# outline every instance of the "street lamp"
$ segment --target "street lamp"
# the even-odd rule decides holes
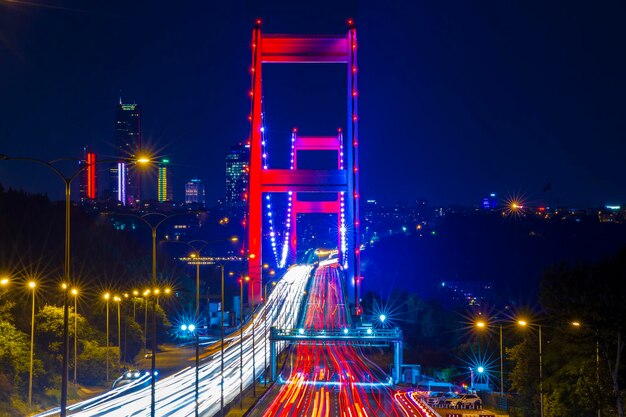
[[[267,346],[269,339],[267,336],[267,310],[268,312],[267,303],[268,301],[267,296],[268,290],[267,292],[267,287],[270,283],[268,281],[264,286],[264,292],[263,299],[265,304],[264,307],[264,342],[265,340],[264,347],[265,351],[264,352],[264,386],[267,387]],[[272,287],[276,287],[276,280],[271,282]],[[275,273],[274,270],[270,270],[270,274],[272,277]],[[272,315],[272,321],[273,319],[273,313]]]
[[[29,281],[28,286],[32,292],[32,304],[31,327],[31,335],[30,352],[29,375],[28,401],[30,408],[32,405],[32,388],[33,366],[34,340],[35,312],[35,297],[36,281]]]
[[[598,329],[596,328],[592,330],[596,331],[595,332],[595,343],[596,347],[595,352],[596,377],[596,384],[598,389],[600,389],[599,361],[599,342]],[[578,330],[581,326],[581,323],[578,321],[573,321],[569,324]],[[601,409],[600,400],[598,400],[597,411],[597,417],[601,417]]]
[[[539,388],[540,410],[540,416],[543,417],[544,415],[543,387],[543,365],[542,360],[543,362],[542,355],[542,327],[539,323],[538,328],[538,344],[539,350],[538,348],[539,358]],[[530,325],[525,319],[520,319],[516,322],[519,326],[524,328]]]
[[[500,392],[501,398],[503,395],[503,380],[504,382],[503,375],[503,333],[502,324],[499,324],[499,342],[500,364]],[[479,329],[484,329],[487,325],[486,321],[478,320],[474,325]]]
[[[109,305],[110,293],[106,292],[103,296],[105,300],[106,306],[106,380],[108,383],[109,379]]]
[[[147,325],[148,307],[148,303],[147,299],[149,296],[151,292],[151,290],[147,289],[143,292],[143,297],[142,299],[144,303],[144,358],[146,354],[147,356]]]
[[[249,276],[240,276],[239,280],[240,288],[240,397],[240,409],[243,409],[243,347],[243,290],[244,280],[249,282]],[[229,275],[233,275],[232,271]]]
[[[77,382],[77,323],[78,319],[77,306],[78,288],[74,288],[70,291],[74,297],[74,373],[74,384],[78,383]]]
[[[53,171],[64,183],[65,189],[65,218],[64,259],[64,273],[63,278],[66,286],[70,281],[70,212],[71,202],[70,198],[71,190],[71,183],[81,172],[97,163],[121,162],[145,164],[150,162],[149,158],[144,156],[136,158],[123,158],[95,161],[91,163],[85,163],[76,171],[70,175],[66,175],[58,168],[54,164],[58,162],[67,161],[79,161],[75,158],[61,158],[49,161],[26,157],[12,157],[4,154],[0,154],[0,160],[11,160],[32,162],[46,167]],[[69,344],[69,305],[68,294],[65,290],[64,304],[63,327],[62,379],[60,413],[60,417],[66,417],[68,370]]]
[[[119,355],[120,361],[122,357],[121,342],[121,334],[120,311],[120,307],[121,297],[117,296],[114,296],[113,299],[116,302],[117,306],[117,317],[118,337],[118,345]]]
[[[116,215],[133,217],[139,220],[149,227],[151,231],[152,241],[152,287],[157,288],[156,270],[157,236],[157,230],[164,222],[174,217],[186,214],[190,214],[195,212],[187,211],[189,212],[176,213],[168,215],[162,213],[154,212],[146,213],[142,215],[137,215],[129,213],[112,213]],[[153,297],[152,302],[152,334],[153,338],[151,364],[151,417],[155,417],[156,405],[155,395],[156,385],[155,373],[156,369],[156,348],[157,344],[156,325],[156,307],[157,297]],[[161,216],[160,220],[153,222],[149,221],[150,216]]]
[[[196,328],[197,327],[193,324],[185,325],[181,325],[181,330],[184,332],[188,331],[190,333],[195,336],[195,416],[198,417],[199,399],[199,391],[198,393],[199,385],[199,333]]]

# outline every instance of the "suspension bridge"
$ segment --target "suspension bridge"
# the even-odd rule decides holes
[[[250,138],[249,187],[245,195],[247,203],[245,254],[249,273],[248,299],[255,309],[250,320],[237,331],[226,338],[222,349],[218,342],[203,356],[198,368],[189,367],[156,383],[156,416],[220,415],[222,398],[226,404],[236,401],[244,390],[269,374],[273,385],[249,412],[249,416],[339,416],[344,417],[391,416],[432,416],[432,411],[415,396],[392,391],[395,381],[362,353],[366,347],[394,345],[394,376],[399,377],[402,360],[402,333],[397,329],[360,329],[355,323],[362,311],[359,304],[361,277],[360,272],[358,130],[357,45],[356,27],[349,20],[346,34],[309,36],[264,34],[259,20],[252,31]],[[273,169],[268,165],[262,97],[262,73],[264,64],[344,64],[347,82],[346,100],[347,114],[346,125],[326,136],[304,136],[294,129],[291,133],[289,169]],[[79,416],[150,416],[151,399],[145,376],[132,383],[68,407],[68,414]],[[298,214],[323,213],[337,215],[337,258],[296,265]],[[262,298],[263,230],[269,230],[268,239],[277,265],[287,270],[268,297]],[[298,153],[319,150],[336,152],[336,169],[300,169],[298,162]],[[272,215],[271,197],[278,193],[287,195],[284,231]],[[286,349],[288,356],[280,373],[277,368],[277,355]],[[305,195],[322,193],[333,195],[331,199],[310,201]],[[59,410],[52,410],[39,416],[57,415]],[[195,390],[197,382],[199,395],[196,403]],[[269,226],[264,228],[264,213]]]

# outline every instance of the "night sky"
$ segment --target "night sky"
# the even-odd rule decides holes
[[[82,145],[91,145],[102,158],[113,155],[114,107],[119,98],[142,105],[143,143],[172,160],[175,176],[174,198],[183,199],[183,184],[196,175],[206,182],[209,205],[224,195],[224,155],[231,145],[248,138],[250,39],[254,18],[261,17],[265,33],[345,33],[347,17],[355,18],[359,43],[359,90],[362,197],[392,202],[426,198],[435,204],[478,204],[485,193],[521,194],[537,205],[547,202],[546,184],[551,183],[553,203],[576,206],[626,202],[626,176],[622,170],[626,147],[626,4],[622,1],[582,2],[414,1],[240,2],[74,1],[0,1],[0,153],[49,159],[65,156],[79,157]],[[341,66],[264,66],[264,93],[271,167],[285,167],[291,127],[297,126],[303,135],[332,134],[345,123],[345,72]],[[62,198],[62,185],[47,170],[19,162],[0,162],[0,184]]]

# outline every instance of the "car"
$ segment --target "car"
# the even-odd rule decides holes
[[[128,369],[122,373],[122,375],[115,380],[112,385],[112,388],[114,388],[125,385],[131,382],[140,378],[145,374],[141,371],[134,369]]]
[[[151,352],[147,353],[144,356],[145,359],[151,359],[153,356]]]
[[[150,381],[151,370],[127,369],[122,374],[122,375],[115,380],[112,385],[112,388],[116,388],[125,385],[129,384],[140,379],[143,379],[144,383]],[[158,378],[158,370],[154,370],[154,376]]]
[[[445,405],[445,401],[456,397],[456,394],[452,392],[431,392],[427,399],[428,406],[436,407],[442,407]]]
[[[453,398],[446,399],[444,403],[445,407],[450,408],[469,408],[480,409],[482,406],[482,400],[478,395],[474,394],[464,394]]]

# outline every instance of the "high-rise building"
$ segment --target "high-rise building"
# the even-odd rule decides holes
[[[136,104],[124,104],[121,99],[115,110],[115,157],[120,159],[135,158],[139,155],[141,147],[140,114],[140,107]],[[135,205],[140,199],[140,179],[139,172],[134,167],[127,163],[121,162],[111,165],[109,170],[111,183],[110,185],[112,196],[124,205]]]
[[[162,159],[158,165],[158,201],[161,202],[169,201],[173,201],[172,184],[170,163],[169,159]]]
[[[245,207],[244,195],[246,191],[248,183],[248,173],[250,157],[250,152],[249,145],[244,145],[240,144],[232,147],[226,155],[226,187],[225,206],[233,214],[242,214]]]
[[[81,167],[83,168],[80,174],[79,183],[79,198],[82,203],[88,202],[96,199],[96,160],[95,153],[89,151],[89,149],[86,145],[83,150],[84,154],[83,158],[80,162]]]
[[[195,204],[205,205],[205,187],[200,179],[192,179],[185,184],[185,203],[188,204],[197,203]]]

